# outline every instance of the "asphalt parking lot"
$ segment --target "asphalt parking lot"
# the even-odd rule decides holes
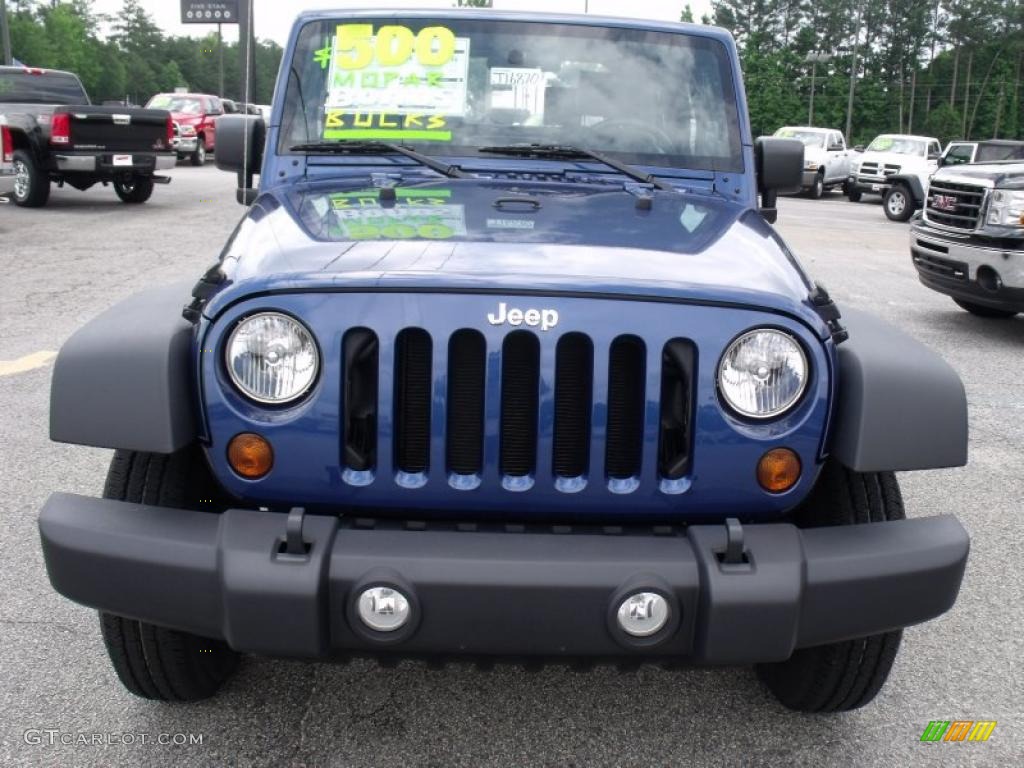
[[[95,614],[56,595],[45,576],[36,527],[37,511],[51,490],[100,494],[110,452],[52,444],[47,440],[49,357],[76,328],[121,298],[149,286],[196,276],[213,261],[243,211],[234,201],[232,176],[208,167],[179,167],[170,186],[157,188],[150,203],[133,209],[120,204],[112,190],[55,190],[48,208],[30,211],[0,204],[0,361],[26,360],[19,370],[0,362],[0,711],[0,764],[7,766],[77,765],[471,766],[858,765],[1010,765],[1024,760],[1024,589],[1020,516],[1024,510],[1024,316],[1006,322],[977,319],[919,284],[909,260],[906,225],[887,222],[877,202],[851,204],[834,192],[822,200],[783,199],[778,228],[813,276],[826,284],[839,304],[872,310],[945,355],[965,380],[971,409],[971,461],[964,469],[906,474],[901,477],[909,515],[956,512],[972,534],[972,552],[960,598],[950,614],[907,632],[889,684],[868,708],[841,716],[804,716],[789,712],[773,701],[748,669],[574,671],[557,666],[532,674],[510,665],[486,673],[461,664],[439,672],[409,661],[392,670],[362,661],[339,665],[248,659],[218,698],[197,705],[175,706],[138,700],[121,688],[103,650]],[[61,744],[36,731],[70,734],[202,734],[202,744],[189,746]],[[919,734],[934,719],[998,720],[998,725],[987,743],[921,744]]]

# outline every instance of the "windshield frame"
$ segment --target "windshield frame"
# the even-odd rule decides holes
[[[153,95],[147,103],[145,108],[150,109],[163,109],[171,112],[175,114],[181,114],[193,117],[199,117],[203,115],[206,110],[203,97],[185,94],[158,93]],[[197,112],[184,112],[170,108],[176,99],[184,101],[193,102],[198,106]],[[166,105],[155,105],[154,100],[164,98],[170,103]]]
[[[283,157],[305,156],[319,164],[352,164],[352,159],[290,151],[292,145],[323,140],[305,117],[307,141],[296,141],[294,132],[286,130],[290,114],[294,114],[294,99],[304,103],[316,89],[301,87],[298,83],[302,75],[291,63],[303,55],[308,44],[307,35],[316,35],[325,26],[359,22],[379,25],[396,23],[490,25],[563,26],[571,34],[585,37],[587,28],[595,30],[595,39],[605,37],[629,40],[652,35],[671,35],[688,39],[689,44],[709,50],[717,61],[719,75],[714,98],[720,101],[729,131],[728,156],[707,156],[674,154],[634,153],[576,142],[577,146],[595,150],[635,166],[657,169],[658,173],[677,171],[698,171],[701,175],[721,172],[741,174],[745,172],[751,142],[741,75],[736,69],[735,47],[727,36],[717,30],[697,31],[674,24],[623,19],[506,13],[483,10],[467,10],[454,15],[441,8],[386,12],[370,10],[308,13],[300,16],[293,28],[286,53],[289,58],[283,62],[273,111],[271,145],[276,147],[276,154]],[[497,159],[477,150],[490,143],[509,144],[516,139],[507,135],[472,144],[446,144],[424,141],[402,142],[419,151],[439,157],[469,159],[483,163]],[[589,164],[594,161],[583,159],[572,164]],[[506,164],[510,158],[501,158]]]
[[[826,149],[828,135],[832,131],[825,129],[820,129],[804,128],[789,126],[783,126],[776,130],[772,137],[791,138],[801,141],[806,148],[813,148]],[[815,138],[817,142],[809,145],[805,139]],[[783,135],[782,131],[788,131],[789,133]]]
[[[910,157],[927,157],[929,139],[893,134],[880,134],[865,148],[865,152],[889,153],[902,155]],[[918,149],[912,152],[904,152],[895,150],[891,147],[897,142],[912,142],[916,145],[920,145]],[[884,149],[874,148],[875,143],[882,139],[890,139],[894,143]]]

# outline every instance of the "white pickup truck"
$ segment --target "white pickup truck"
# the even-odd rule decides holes
[[[850,154],[843,135],[839,130],[811,127],[784,126],[775,132],[775,137],[794,138],[804,143],[804,168],[802,180],[802,190],[814,199],[820,198],[825,190],[845,185],[849,174]]]
[[[11,194],[14,188],[13,149],[13,143],[11,134],[6,124],[6,119],[0,114],[0,196]]]
[[[883,207],[888,218],[897,221],[906,221],[913,215],[931,176],[938,169],[942,151],[941,144],[937,138],[923,136],[892,134],[882,134],[875,138],[866,149],[858,162],[852,165],[847,183],[847,196],[851,202],[859,202],[864,193],[878,194],[883,197]]]

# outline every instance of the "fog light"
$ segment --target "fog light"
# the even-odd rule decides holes
[[[617,622],[622,630],[633,637],[647,637],[656,633],[666,625],[669,617],[669,606],[667,600],[659,594],[652,592],[640,592],[627,597],[620,605],[617,612]]]
[[[401,592],[389,587],[373,587],[361,592],[357,602],[357,609],[360,619],[371,629],[381,632],[389,632],[397,630],[406,624],[410,617],[410,602]]]
[[[757,467],[757,479],[763,489],[772,493],[781,493],[787,491],[796,484],[800,477],[801,467],[800,459],[795,452],[787,448],[775,448],[764,454],[759,461]]]
[[[241,433],[232,438],[228,446],[228,460],[234,471],[244,478],[253,480],[264,476],[270,471],[273,465],[273,451],[268,441],[259,435],[252,433]]]

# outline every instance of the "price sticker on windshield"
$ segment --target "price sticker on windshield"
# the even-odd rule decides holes
[[[466,113],[470,39],[456,37],[451,29],[441,26],[425,27],[415,32],[407,26],[385,25],[375,29],[374,24],[339,24],[326,62],[322,51],[316,52],[322,67],[329,63],[326,108],[347,113],[436,116],[462,116]]]

